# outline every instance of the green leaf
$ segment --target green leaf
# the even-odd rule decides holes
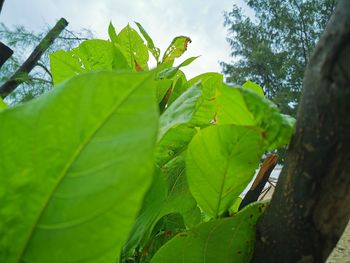
[[[221,125],[230,124],[250,126],[258,125],[258,121],[254,115],[249,109],[242,93],[242,88],[230,87],[226,85],[222,85],[218,87],[218,95],[216,100],[218,107],[217,111],[216,120],[217,124]],[[259,101],[260,104],[265,103],[265,101]]]
[[[199,131],[193,138],[188,147],[186,158],[186,173],[189,186],[191,192],[201,209],[211,217],[216,218],[226,212],[232,203],[241,193],[252,178],[259,163],[262,154],[264,150],[261,133],[261,130],[253,127],[249,127],[229,125],[223,125],[219,126],[212,126]]]
[[[195,60],[199,57],[201,56],[197,56],[195,57],[191,57],[182,62],[178,67],[181,68],[179,67],[183,67],[189,65]]]
[[[157,81],[157,88],[156,86],[157,94],[157,101],[159,105],[163,99],[166,95],[169,89],[172,89],[173,81],[169,79],[162,79]]]
[[[242,94],[247,108],[252,114],[258,126],[264,130],[263,136],[268,150],[273,150],[284,145],[288,144],[293,133],[295,121],[295,119],[287,115],[281,114],[275,104],[261,96],[249,90],[242,89]]]
[[[6,103],[5,103],[1,97],[0,98],[0,111],[8,107]]]
[[[191,39],[189,37],[183,36],[179,36],[174,38],[169,46],[166,50],[163,57],[162,62],[163,63],[167,63],[171,65],[173,65],[175,59],[181,56],[187,49],[188,43],[191,43]]]
[[[166,132],[171,128],[178,125],[183,124],[189,123],[193,117],[196,108],[197,102],[201,96],[202,92],[197,86],[193,86],[182,94],[177,100],[173,102],[161,116],[160,119],[160,129],[158,137],[160,140]]]
[[[192,125],[185,124],[181,124],[172,128],[166,132],[157,145],[156,152],[156,165],[162,166],[168,162],[172,159],[180,155],[186,150],[189,143],[196,132]]]
[[[84,72],[88,72],[92,70],[108,69],[112,69],[114,64],[115,56],[115,49],[112,43],[108,41],[102,40],[88,40],[81,43],[78,47],[73,49],[69,51],[65,51],[61,50],[50,54],[50,66],[54,84],[56,85],[61,82],[72,77],[80,74]]]
[[[242,88],[251,90],[260,95],[264,97],[265,95],[263,90],[260,85],[259,85],[256,83],[252,82],[248,80],[248,81],[245,82],[242,86]]]
[[[288,144],[293,132],[295,120],[289,116],[281,114],[276,106],[272,102],[250,90],[234,87],[230,87],[226,85],[223,85],[218,88],[217,105],[216,123],[219,125],[232,124],[238,125],[253,126],[259,127],[262,131],[266,146],[266,150],[272,150],[282,146]]]
[[[173,78],[174,83],[172,92],[167,104],[170,105],[183,93],[189,88],[185,74],[180,70],[178,70]]]
[[[2,160],[0,168],[0,261],[5,262],[115,262],[128,235],[141,205],[143,197],[152,180],[153,168],[153,153],[158,124],[158,113],[154,89],[154,73],[136,73],[97,72],[78,76],[65,83],[38,99],[0,113],[0,122],[5,128],[0,130],[0,155]]]
[[[158,65],[160,53],[160,49],[156,47],[155,46],[152,39],[151,38],[146,31],[142,26],[140,23],[136,22],[135,23],[139,29],[142,35],[145,39],[147,43],[147,46],[149,50],[156,60],[156,61]]]
[[[111,21],[108,28],[108,33],[111,41],[114,43],[118,43],[118,37],[115,29]]]
[[[147,65],[149,57],[148,53],[148,49],[139,35],[136,30],[135,30],[128,25],[118,34],[118,47],[121,51],[127,60],[130,67],[135,69],[138,71],[148,70],[148,65]]]
[[[193,263],[218,262],[249,263],[251,259],[254,250],[255,236],[255,227],[257,221],[264,211],[266,207],[266,203],[255,203],[248,206],[232,217],[210,221],[199,225],[187,232],[179,234],[167,243],[156,253],[151,262],[154,263],[176,263],[180,262]]]
[[[216,118],[217,110],[218,106],[217,105],[216,99],[218,95],[216,90],[223,85],[223,75],[216,73],[205,73],[194,78],[188,81],[189,86],[200,83],[199,87],[202,89],[203,95],[197,105],[196,113],[192,121],[195,125],[199,126],[208,125],[216,122]]]
[[[180,68],[186,66],[190,64],[196,59],[200,56],[196,56],[198,57],[191,57],[187,59],[179,65],[175,67],[166,68],[158,73],[157,76],[158,79],[169,79],[174,77]]]
[[[157,221],[162,215],[160,215],[163,206],[166,200],[168,191],[165,177],[158,168],[157,169],[151,186],[147,192],[143,201],[142,207],[136,220],[132,230],[127,241],[124,246],[123,251],[122,257],[124,258],[132,255],[134,249],[139,246],[141,247],[145,245],[149,238],[152,230]]]
[[[197,207],[196,201],[190,193],[186,179],[185,170],[185,160],[183,156],[178,156],[170,161],[162,167],[163,174],[167,177],[168,192],[167,199],[162,210],[162,214],[178,213],[182,215],[184,219],[185,225],[191,227],[199,222],[200,218],[200,213]]]
[[[135,224],[127,242],[123,250],[123,257],[129,256],[136,247],[144,247],[149,240],[152,231],[158,221],[166,215],[174,213],[179,213],[183,218],[187,226],[192,226],[198,223],[200,219],[200,213],[198,209],[196,209],[197,205],[188,188],[184,173],[185,168],[183,157],[177,157],[162,168],[163,173],[157,172],[151,187],[146,194],[141,210],[136,220]]]

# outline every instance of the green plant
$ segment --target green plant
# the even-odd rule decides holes
[[[293,119],[280,113],[275,105],[263,97],[261,88],[249,81],[241,87],[231,87],[223,84],[223,76],[217,73],[207,73],[188,80],[180,68],[193,62],[197,57],[189,58],[177,66],[173,66],[175,60],[186,51],[190,38],[181,36],[174,39],[160,61],[160,52],[142,26],[136,23],[147,44],[129,24],[117,34],[112,24],[108,28],[110,40],[86,40],[78,47],[69,51],[59,51],[50,55],[52,74],[55,88],[37,99],[22,105],[0,110],[0,153],[0,258],[2,262],[155,262],[178,262],[180,257],[187,262],[232,262],[249,262],[254,247],[255,223],[266,207],[264,203],[253,204],[237,213],[237,199],[252,178],[264,152],[287,144],[292,134]],[[148,71],[149,52],[153,55],[158,67]],[[236,214],[227,217],[229,209]]]

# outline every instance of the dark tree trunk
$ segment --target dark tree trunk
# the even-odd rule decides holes
[[[282,172],[269,208],[258,223],[255,253],[252,262],[325,262],[349,221],[350,213],[350,0],[341,0],[338,5],[323,36],[318,44],[305,73],[301,102],[297,118],[296,130],[289,148],[286,162]]]

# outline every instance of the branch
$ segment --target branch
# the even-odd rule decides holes
[[[42,63],[40,62],[38,62],[37,61],[36,66],[40,67],[50,76],[51,80],[51,83],[53,78],[51,73],[47,67]]]
[[[12,56],[13,52],[14,51],[1,42],[0,43],[0,69],[4,63]]]
[[[51,29],[34,50],[29,57],[23,64],[14,74],[9,80],[0,87],[0,95],[3,99],[7,96],[21,84],[24,80],[23,76],[27,76],[29,73],[35,66],[43,54],[69,23],[63,18],[61,18],[52,29]]]
[[[270,154],[264,161],[250,189],[246,194],[241,203],[238,210],[242,209],[249,204],[254,202],[257,201],[267,182],[269,178],[271,173],[276,165],[278,160],[278,156],[274,154]]]
[[[350,213],[350,116],[350,0],[341,0],[311,58],[304,77],[303,90],[296,126],[296,131],[289,148],[286,162],[281,174],[269,208],[258,222],[255,252],[252,262],[324,262],[332,251],[349,221]]]

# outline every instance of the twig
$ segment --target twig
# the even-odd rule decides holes
[[[271,173],[276,165],[277,164],[278,156],[274,154],[270,154],[264,161],[250,189],[245,196],[242,201],[240,205],[239,210],[240,210],[249,204],[253,202],[257,201],[267,182]]]
[[[35,66],[43,54],[69,23],[63,18],[61,18],[52,29],[51,29],[34,50],[26,61],[22,65],[7,82],[3,84],[0,88],[0,95],[3,99],[10,94],[14,90],[23,82],[23,75],[28,75],[29,73]]]
[[[42,63],[41,62],[37,62],[36,65],[37,66],[41,67],[50,77],[52,81],[52,78],[53,80],[52,75],[48,68]]]

